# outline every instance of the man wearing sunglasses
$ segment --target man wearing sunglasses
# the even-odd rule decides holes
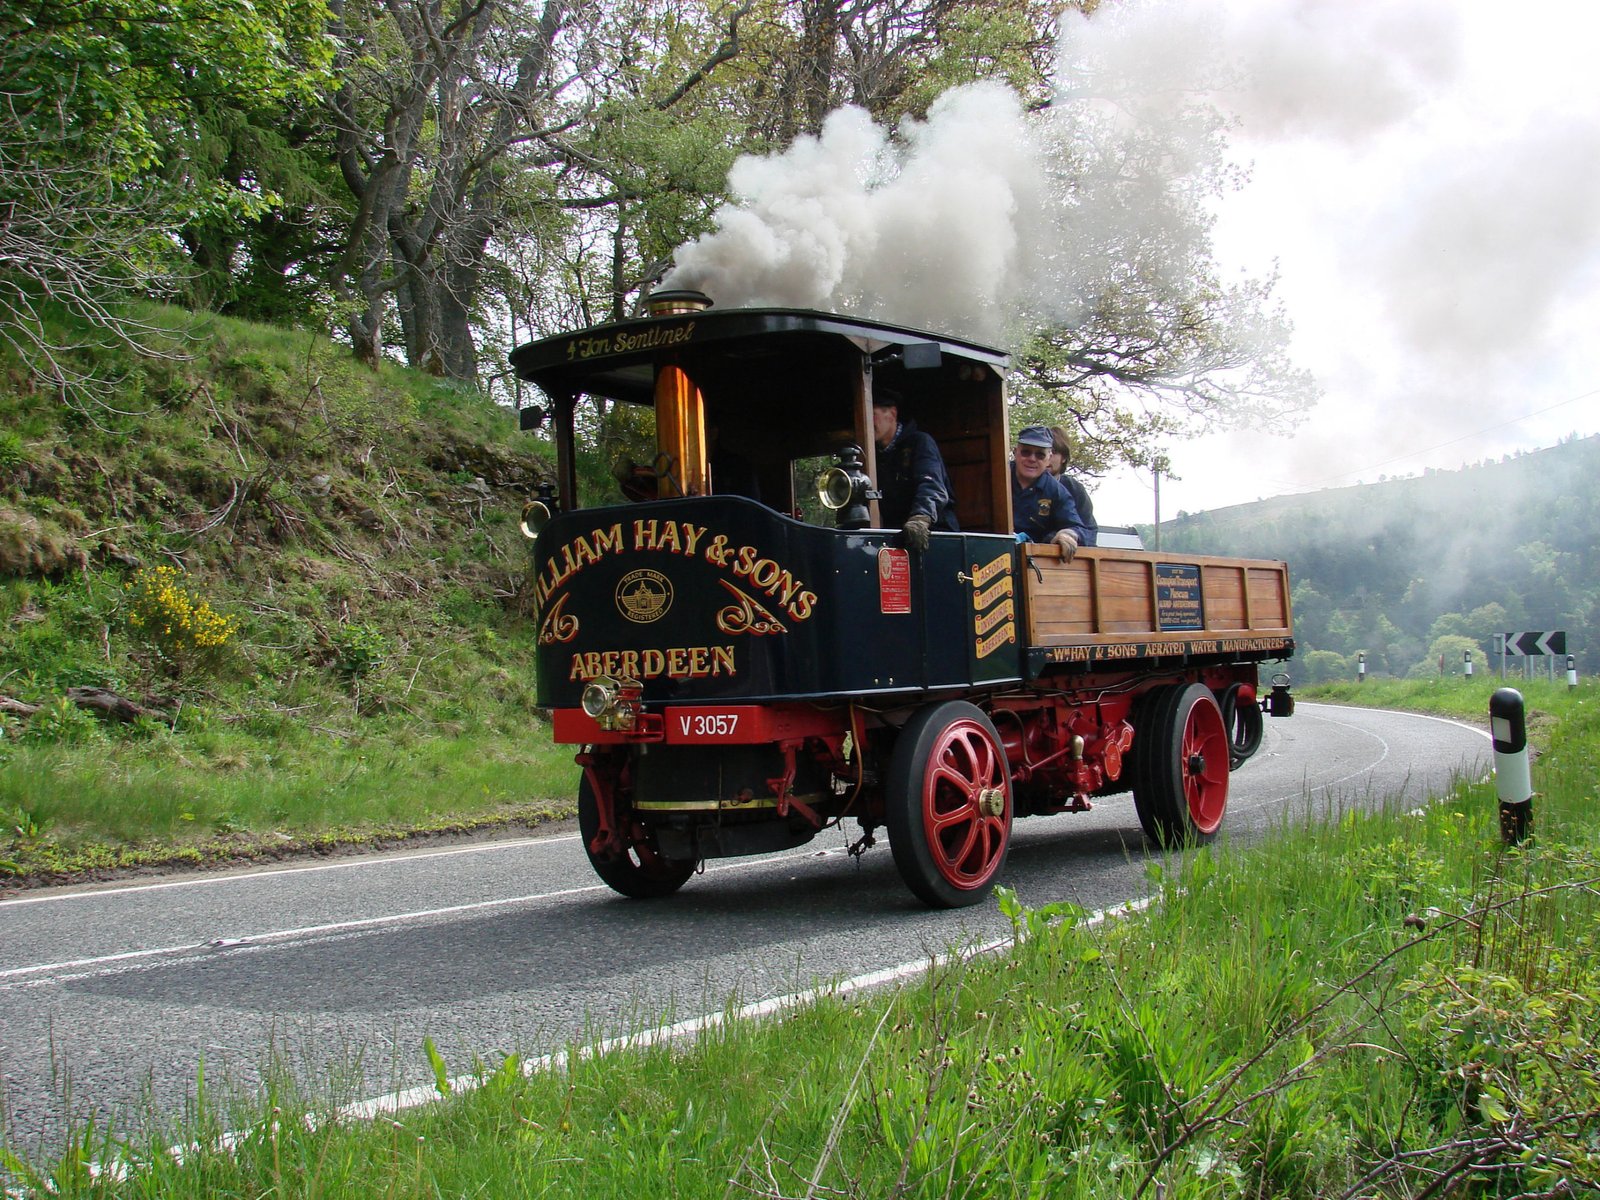
[[[1050,430],[1043,426],[1029,426],[1020,432],[1013,452],[1012,473],[1012,499],[1014,528],[1019,540],[1055,544],[1061,547],[1064,560],[1070,560],[1080,545],[1088,544],[1091,536],[1069,492],[1047,468],[1054,443]]]

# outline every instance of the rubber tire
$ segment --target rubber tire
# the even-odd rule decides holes
[[[907,887],[931,908],[953,908],[975,904],[987,897],[1007,858],[1014,802],[1005,750],[989,717],[974,705],[963,701],[948,701],[919,710],[902,728],[893,749],[887,781],[886,824],[895,863]],[[1003,789],[1002,813],[995,817],[978,811],[980,788]],[[934,828],[933,817],[942,817],[942,830]]]
[[[636,846],[619,860],[598,857],[589,847],[600,826],[597,801],[586,773],[580,780],[578,799],[578,822],[582,841],[592,867],[603,882],[622,895],[636,899],[651,899],[664,897],[677,892],[695,871],[696,863],[668,859],[657,854],[652,845]]]
[[[1264,720],[1259,703],[1254,701],[1239,705],[1238,698],[1242,684],[1231,684],[1224,694],[1221,704],[1225,728],[1229,731],[1231,767],[1236,769],[1255,754],[1260,747],[1264,734]]]
[[[1214,694],[1202,684],[1164,686],[1149,693],[1143,704],[1133,746],[1137,767],[1134,773],[1134,803],[1142,826],[1149,839],[1167,849],[1209,842],[1219,830],[1226,812],[1232,741]]]

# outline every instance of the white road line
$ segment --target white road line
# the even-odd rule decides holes
[[[189,954],[208,949],[225,950],[376,927],[488,909],[557,899],[587,893],[609,891],[605,884],[596,884],[540,893],[461,904],[361,919],[215,939],[199,942],[33,965],[0,970],[0,990],[4,990],[10,982],[26,977],[161,957]],[[810,851],[804,855],[790,854],[751,860],[740,860],[705,869],[705,875],[725,871],[791,863],[796,858],[812,858],[847,853],[841,848],[837,850]]]
[[[208,876],[76,891],[22,896],[0,900],[0,909],[25,905],[89,899],[130,893],[226,884],[290,875],[385,866],[425,859],[480,853],[577,840],[577,833],[499,841],[461,848],[418,851],[409,853],[295,867],[261,867],[235,874]]]
[[[1329,724],[1367,735],[1377,741],[1383,748],[1383,753],[1375,761],[1328,782],[1302,786],[1299,792],[1286,794],[1272,799],[1258,802],[1258,806],[1303,797],[1318,791],[1325,791],[1374,769],[1387,759],[1390,747],[1385,739],[1372,731],[1355,725],[1319,715],[1319,719]],[[1447,724],[1478,734],[1486,740],[1493,740],[1488,732],[1456,719],[1402,710],[1391,710],[1319,703],[1308,703],[1309,708],[1333,708],[1356,712],[1381,712]]]
[[[590,1058],[616,1050],[639,1049],[684,1038],[732,1022],[759,1019],[788,1011],[827,996],[843,996],[920,976],[947,964],[995,953],[1013,945],[1016,938],[1009,935],[979,945],[922,958],[798,992],[745,1005],[731,1013],[714,1012],[677,1023],[604,1040],[578,1050],[580,1058]],[[404,1089],[347,1105],[340,1110],[341,1116],[365,1120],[439,1100],[439,1088],[430,1085]],[[1080,927],[1094,926],[1112,918],[1144,911],[1154,900],[1148,897],[1122,902],[1091,914],[1078,923]],[[562,1050],[524,1063],[523,1074],[563,1069],[571,1054]],[[449,1080],[450,1095],[459,1095],[477,1087],[483,1078],[473,1074]]]

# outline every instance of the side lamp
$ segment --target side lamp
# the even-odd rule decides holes
[[[549,482],[543,482],[537,485],[535,498],[529,500],[523,507],[520,524],[520,532],[528,539],[536,539],[539,534],[559,510],[559,503],[556,498],[554,485]]]
[[[835,512],[836,527],[842,529],[858,529],[867,527],[870,521],[869,500],[880,498],[882,494],[872,489],[870,479],[863,469],[863,452],[859,446],[848,444],[837,451],[838,463],[821,474],[816,481],[816,492],[819,500],[825,508]]]

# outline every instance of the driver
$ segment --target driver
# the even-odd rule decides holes
[[[873,394],[873,425],[880,493],[880,518],[884,527],[901,526],[906,548],[920,553],[927,549],[930,529],[957,531],[961,529],[953,508],[951,481],[935,439],[917,429],[914,420],[900,418],[901,398],[893,389],[879,388]]]

